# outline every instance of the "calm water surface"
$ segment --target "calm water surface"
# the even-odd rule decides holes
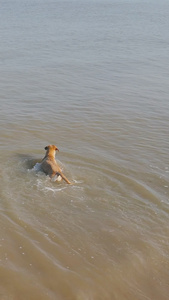
[[[169,148],[169,87],[168,83],[169,73],[169,1],[113,0],[69,0],[65,1],[41,0],[8,0],[0,2],[0,127],[0,166],[0,300],[7,300],[150,300],[169,300],[169,162],[168,158]],[[49,144],[56,144],[60,151],[57,158],[68,178],[72,181],[73,185],[52,182],[38,170],[39,163],[45,152],[44,147]]]

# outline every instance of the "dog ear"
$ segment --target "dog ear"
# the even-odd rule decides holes
[[[47,146],[43,149],[48,150],[48,146]]]

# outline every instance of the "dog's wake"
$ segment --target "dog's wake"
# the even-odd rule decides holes
[[[41,163],[37,162],[33,167],[32,169],[29,169],[29,172],[31,172],[35,173],[38,177],[35,186],[40,190],[46,192],[53,192],[53,193],[57,192],[61,192],[67,189],[69,189],[71,188],[75,190],[78,189],[84,189],[81,187],[77,185],[82,183],[81,181],[73,180],[71,185],[62,186],[62,184],[60,184],[60,180],[59,176],[56,175],[56,176],[52,178],[52,180],[48,177],[50,176],[44,176],[44,173],[41,168]],[[52,183],[54,182],[58,182],[58,186],[56,188],[56,186],[54,187]]]

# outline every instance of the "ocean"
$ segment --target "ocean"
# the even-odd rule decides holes
[[[169,290],[169,163],[168,157],[169,149],[169,83],[169,2],[153,0],[61,0],[1,0],[0,7],[0,147],[0,300],[168,300]],[[60,149],[55,158],[72,184],[68,186],[64,181],[54,182],[39,170],[40,163],[45,154],[45,145],[54,144]]]

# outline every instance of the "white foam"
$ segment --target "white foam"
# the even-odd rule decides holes
[[[41,163],[36,163],[35,165],[31,170],[36,172],[41,171]]]
[[[58,188],[44,187],[45,190],[55,192],[59,192],[67,188],[67,187]]]
[[[60,192],[68,188],[68,185],[61,187],[60,184],[57,188],[56,186],[54,187],[51,186],[51,180],[47,175],[45,181],[44,178],[42,179],[38,177],[38,179],[36,181],[36,185],[39,190],[46,192]]]
[[[73,182],[77,184],[80,184],[84,182],[82,181],[78,181],[74,179]]]

